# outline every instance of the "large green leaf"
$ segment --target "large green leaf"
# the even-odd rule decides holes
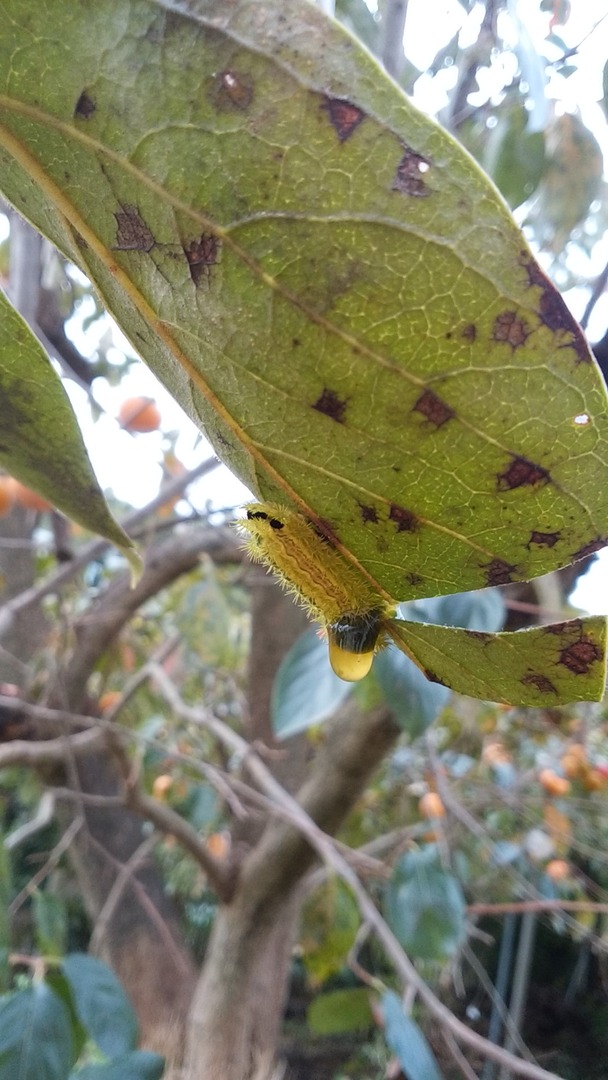
[[[365,987],[355,987],[351,988],[336,990],[321,994],[314,998],[307,1009],[307,1023],[312,1032],[318,1035],[339,1034],[356,1031],[364,1031],[373,1027],[373,1018],[370,1005],[370,991]]]
[[[456,951],[464,936],[466,909],[464,897],[457,879],[444,868],[434,844],[420,849],[410,851],[396,863],[386,894],[386,917],[393,931],[408,954],[414,958],[443,962]]]
[[[400,1000],[394,992],[388,991],[383,995],[381,1004],[383,1013],[386,1042],[397,1058],[409,1080],[444,1080],[432,1051],[424,1035],[412,1017],[405,1015]]]
[[[0,1080],[64,1080],[74,1062],[72,1035],[69,1013],[61,999],[43,982],[16,993],[0,1002]]]
[[[86,954],[72,953],[64,958],[61,969],[71,989],[75,1008],[79,1021],[106,1056],[113,1058],[126,1054],[134,1049],[137,1040],[138,1026],[133,1009],[120,983],[110,969],[95,957]]]
[[[71,405],[59,378],[37,339],[0,290],[0,464],[16,478],[39,491],[74,520],[105,537],[124,550],[131,560],[135,560],[132,543],[112,517],[93,473]]]
[[[580,330],[534,260],[498,195],[471,159],[440,128],[416,111],[370,56],[310,3],[226,0],[104,0],[86,6],[55,0],[52,16],[37,0],[1,0],[0,183],[8,198],[87,271],[138,350],[206,431],[220,454],[255,492],[299,506],[389,593],[400,600],[527,578],[560,566],[606,543],[607,531],[606,396]]]

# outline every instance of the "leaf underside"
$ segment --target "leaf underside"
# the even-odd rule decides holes
[[[0,185],[9,200],[91,276],[108,306],[138,351],[210,438],[218,453],[255,493],[302,509],[386,593],[401,600],[526,579],[564,565],[607,543],[606,392],[580,331],[530,253],[498,195],[471,159],[439,127],[421,115],[350,37],[303,0],[280,6],[261,0],[195,0],[186,5],[166,0],[106,0],[81,8],[65,0],[54,4],[52,20],[39,0],[0,1]]]
[[[606,619],[595,616],[574,619],[561,623],[496,634],[428,624],[393,620],[386,627],[396,644],[415,659],[430,680],[470,696],[517,705],[548,707],[580,700],[598,700],[602,697],[606,672]]]
[[[36,489],[74,520],[105,537],[124,551],[135,566],[137,559],[131,541],[110,514],[86,453],[82,437],[64,388],[44,351],[25,322],[12,307],[0,290],[0,464],[23,483]]]

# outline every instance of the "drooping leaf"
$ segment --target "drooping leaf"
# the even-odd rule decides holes
[[[427,624],[393,620],[387,626],[393,639],[420,663],[428,678],[460,693],[514,705],[545,707],[581,700],[598,700],[602,697],[606,672],[606,621],[602,616],[582,617],[557,624],[495,634]]]
[[[67,936],[67,921],[66,908],[64,902],[50,891],[37,889],[33,895],[33,908],[36,939],[38,950],[42,955],[58,957],[65,952]]]
[[[94,1064],[88,1065],[70,1074],[69,1080],[161,1080],[165,1066],[165,1061],[160,1055],[147,1051],[134,1051],[105,1064]]]
[[[40,344],[0,290],[0,464],[13,476],[41,493],[55,506],[85,527],[103,536],[119,547],[135,565],[137,560],[132,543],[111,515],[93,472],[73,410],[61,382]]]
[[[458,880],[442,866],[434,844],[424,848],[409,852],[396,863],[386,894],[386,907],[387,921],[406,952],[413,958],[443,962],[454,953],[462,940],[465,927],[465,901]]]
[[[320,984],[343,967],[348,953],[354,942],[360,923],[360,915],[358,906],[348,887],[339,879],[331,878],[317,889],[308,897],[304,907],[301,940],[302,958],[312,983]]]
[[[399,1061],[408,1080],[444,1080],[428,1043],[420,1028],[410,1016],[406,1016],[398,997],[393,991],[387,991],[382,998],[381,1004],[384,1020],[384,1026],[386,1042]]]
[[[98,1047],[110,1058],[116,1058],[133,1050],[137,1042],[138,1025],[133,1009],[120,983],[110,969],[95,957],[84,954],[72,953],[64,958],[61,968],[71,989],[78,1018]]]
[[[565,114],[556,118],[546,134],[546,147],[547,161],[542,180],[528,217],[541,244],[556,255],[562,251],[576,226],[582,222],[589,212],[593,202],[599,195],[603,171],[603,157],[601,147],[591,130],[585,125],[580,117],[574,114]]]
[[[271,709],[273,729],[278,738],[284,739],[320,723],[331,716],[352,690],[352,685],[337,677],[330,667],[326,643],[319,638],[317,631],[311,629],[299,637],[283,659],[276,675],[272,690]]]
[[[3,0],[0,51],[0,184],[7,197],[92,277],[108,306],[141,354],[209,436],[219,453],[258,496],[297,506],[387,593],[399,600],[525,579],[566,564],[607,542],[606,394],[581,333],[533,258],[494,190],[468,156],[438,127],[415,110],[367,54],[310,3],[270,4],[263,0],[194,0],[103,0],[77,9],[69,0],[56,0],[52,21],[37,0]]]
[[[0,1080],[64,1080],[74,1062],[71,1026],[68,1011],[59,997],[44,983],[39,983],[0,1001]]]
[[[371,1010],[369,989],[357,987],[320,994],[314,998],[307,1010],[307,1024],[316,1035],[339,1034],[366,1030],[373,1026],[373,1018]]]
[[[496,126],[486,140],[485,151],[482,163],[511,207],[515,208],[532,195],[541,180],[545,158],[544,135],[540,130],[530,131],[527,127],[529,115],[523,105],[503,110],[498,117]]]

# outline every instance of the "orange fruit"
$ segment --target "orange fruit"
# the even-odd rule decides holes
[[[497,740],[486,744],[482,751],[482,760],[487,764],[491,766],[509,763],[512,761],[512,756],[503,744]]]
[[[206,841],[206,845],[207,849],[211,855],[218,859],[223,859],[228,855],[230,845],[228,835],[222,832],[216,832],[209,835]]]
[[[545,873],[554,881],[560,881],[564,880],[570,876],[570,864],[566,861],[562,859],[553,859],[545,866]]]
[[[161,774],[154,779],[152,790],[154,796],[161,801],[165,801],[167,795],[173,784],[173,778],[167,774]]]
[[[561,759],[560,763],[566,777],[573,779],[580,777],[587,771],[588,761],[585,747],[579,743],[574,743],[567,747]]]
[[[160,412],[156,404],[152,399],[144,397],[129,397],[124,400],[120,406],[118,414],[118,420],[121,426],[129,432],[148,433],[156,430],[160,427],[161,417]]]
[[[116,690],[108,690],[101,695],[99,699],[99,707],[102,712],[106,712],[113,708],[121,698],[122,696],[120,692]]]
[[[604,787],[606,783],[606,779],[602,772],[595,768],[589,768],[584,774],[582,778],[583,785],[587,791],[599,790]]]
[[[4,517],[8,515],[13,507],[14,501],[13,482],[11,477],[7,476],[0,476],[0,517]]]
[[[545,768],[540,771],[538,778],[539,782],[548,794],[554,796],[565,796],[570,790],[570,781],[564,777],[559,776],[555,771],[549,768]]]
[[[52,510],[51,504],[42,496],[14,478],[10,478],[11,487],[14,501],[24,507],[24,508],[42,512]]]
[[[445,816],[445,808],[441,798],[436,792],[429,791],[420,798],[418,806],[419,812],[422,817],[429,819],[435,819]]]

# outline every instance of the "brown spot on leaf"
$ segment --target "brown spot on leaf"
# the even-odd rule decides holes
[[[483,644],[487,644],[491,643],[494,639],[495,635],[490,633],[486,632],[471,630],[466,630],[465,632],[467,636],[483,643]]]
[[[413,410],[419,412],[437,428],[455,416],[454,410],[449,406],[436,394],[431,389],[425,389],[414,405]]]
[[[397,527],[396,529],[397,533],[404,532],[414,532],[418,527],[419,523],[415,514],[408,510],[391,502],[389,513],[389,520],[393,521]]]
[[[548,694],[552,693],[557,695],[557,690],[551,681],[544,675],[541,673],[531,672],[520,679],[520,681],[523,685],[535,687],[539,692]]]
[[[522,456],[513,455],[511,463],[503,473],[497,475],[499,490],[512,490],[527,485],[532,486],[541,483],[546,483],[550,478],[547,470]]]
[[[486,578],[488,586],[494,586],[507,584],[513,582],[513,575],[517,570],[516,566],[498,558],[494,558],[490,563],[481,565],[486,572]]]
[[[77,118],[87,120],[96,112],[96,105],[94,101],[86,91],[83,91],[80,96],[76,104],[74,112],[74,117]]]
[[[414,572],[410,572],[405,575],[405,580],[410,586],[415,587],[424,583],[424,577]]]
[[[404,144],[404,153],[397,167],[391,190],[398,191],[408,196],[419,197],[425,197],[432,194],[423,178],[430,168],[430,162],[423,156]]]
[[[344,423],[347,404],[347,399],[342,399],[332,389],[324,388],[321,395],[312,407],[316,410],[326,415],[338,423]]]
[[[213,94],[216,106],[221,110],[232,109],[245,110],[249,108],[253,99],[254,85],[252,78],[248,73],[238,72],[233,69],[225,69],[216,76]]]
[[[429,669],[425,668],[424,667],[423,672],[428,681],[434,683],[441,685],[451,690],[450,684],[444,680],[439,677],[436,673]]]
[[[114,214],[117,224],[116,244],[115,249],[125,251],[131,250],[149,252],[155,244],[154,236],[139,214],[136,206],[125,204]]]
[[[524,344],[531,331],[515,311],[507,311],[498,315],[494,323],[492,336],[494,341],[508,343],[514,350]]]
[[[559,530],[549,533],[537,531],[531,531],[530,538],[526,546],[529,548],[534,544],[540,546],[544,546],[552,549],[559,540],[561,536],[561,533]]]
[[[562,331],[568,332],[571,339],[567,344],[561,344],[559,348],[572,348],[576,354],[577,362],[590,362],[592,358],[583,333],[573,318],[561,296],[555,289],[536,262],[531,258],[527,252],[521,251],[521,262],[527,272],[530,286],[539,286],[542,290],[539,305],[539,315],[542,323],[555,333]]]
[[[549,624],[543,627],[544,632],[551,635],[560,636],[566,632],[577,632],[582,635],[582,623],[580,619],[575,619],[573,620]]]
[[[608,537],[598,536],[582,546],[571,557],[573,561],[577,561],[596,552],[604,547],[608,544]]]
[[[580,639],[561,650],[559,662],[569,669],[574,675],[583,675],[588,673],[592,663],[603,659],[603,652],[601,648],[583,634]]]
[[[212,234],[202,233],[198,240],[192,240],[184,250],[189,267],[190,274],[194,284],[198,285],[202,278],[210,279],[212,267],[219,261],[220,241],[218,237]]]
[[[334,128],[341,143],[346,141],[365,118],[365,112],[347,100],[335,98],[326,97],[322,106],[327,112],[331,123]]]
[[[361,517],[362,523],[369,523],[378,524],[378,516],[376,507],[359,503]]]
[[[472,343],[476,339],[477,333],[477,329],[475,324],[469,322],[461,331],[461,335],[463,339],[467,341]]]

